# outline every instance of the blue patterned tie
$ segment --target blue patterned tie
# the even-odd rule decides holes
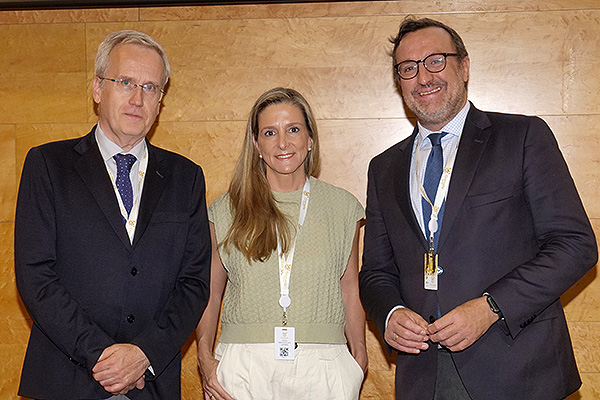
[[[443,150],[441,144],[442,137],[446,135],[446,132],[442,133],[432,133],[427,136],[431,142],[432,148],[427,161],[426,169],[423,181],[423,187],[431,203],[435,203],[435,198],[443,170]],[[429,240],[430,233],[428,224],[431,216],[431,205],[422,197],[422,207],[424,224],[426,237]],[[435,234],[435,243],[437,246],[437,238],[441,229],[441,225],[443,214],[443,205],[438,214],[438,229]]]
[[[117,172],[116,185],[127,213],[129,215],[133,205],[133,191],[130,177],[130,173],[132,166],[135,162],[137,160],[135,156],[131,154],[117,154],[113,157],[117,164]]]

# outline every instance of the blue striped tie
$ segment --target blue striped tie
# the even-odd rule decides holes
[[[448,133],[444,132],[442,133],[432,133],[427,136],[432,144],[432,148],[427,161],[426,169],[423,181],[423,187],[431,203],[435,203],[435,198],[443,170],[443,150],[441,144],[441,139]],[[424,224],[426,237],[429,240],[430,233],[428,224],[431,216],[431,205],[422,197],[422,207]],[[438,214],[438,229],[435,234],[435,243],[437,246],[437,238],[441,229],[441,225],[443,214],[443,205]]]

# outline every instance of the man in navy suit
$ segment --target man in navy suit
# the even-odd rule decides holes
[[[418,123],[411,136],[374,158],[369,166],[364,255],[360,279],[361,297],[370,318],[376,323],[389,349],[397,349],[396,394],[397,399],[555,400],[564,398],[581,386],[560,296],[596,264],[597,250],[594,234],[564,160],[549,127],[538,117],[482,112],[467,100],[470,61],[462,39],[453,29],[435,20],[409,18],[402,23],[393,48],[394,73],[406,106],[416,115]]]
[[[24,163],[17,205],[15,231],[15,268],[18,289],[33,322],[32,329],[22,372],[19,395],[40,399],[180,399],[181,349],[199,320],[208,300],[211,250],[205,199],[205,182],[201,168],[186,158],[151,145],[146,137],[159,112],[170,69],[164,49],[148,35],[134,31],[120,31],[108,35],[99,47],[96,57],[93,97],[98,107],[99,123],[83,138],[50,143],[31,149]]]

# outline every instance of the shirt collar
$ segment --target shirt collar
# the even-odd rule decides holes
[[[434,133],[445,132],[460,138],[465,124],[468,113],[470,109],[470,103],[468,100],[465,105],[441,130],[437,131],[433,131],[426,128],[422,126],[420,122],[417,122],[418,130],[420,138],[421,146],[430,144],[429,140],[424,140],[429,134]]]
[[[122,153],[123,154],[132,154],[136,156],[137,160],[141,160],[146,153],[146,140],[144,139],[142,140],[128,152],[123,151],[123,149],[107,137],[103,131],[98,123],[96,128],[95,135],[103,160],[107,163],[116,154]]]

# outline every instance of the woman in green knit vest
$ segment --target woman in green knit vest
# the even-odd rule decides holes
[[[358,294],[358,238],[365,211],[353,194],[316,179],[319,169],[319,142],[315,120],[310,106],[301,94],[292,89],[274,88],[259,97],[250,113],[243,147],[228,190],[208,208],[213,246],[210,300],[196,331],[198,344],[198,363],[202,379],[205,400],[289,399],[298,400],[357,399],[367,366],[365,339],[365,316]],[[223,306],[221,318],[222,327],[218,345],[213,355],[221,302]]]

